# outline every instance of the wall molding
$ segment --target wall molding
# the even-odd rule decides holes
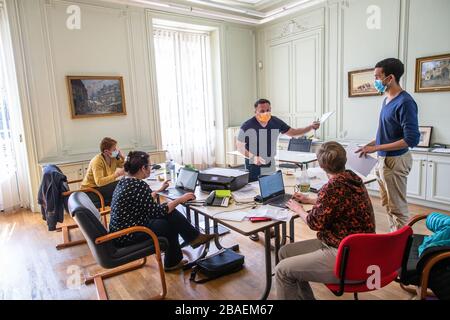
[[[400,0],[399,38],[399,42],[398,55],[399,59],[404,63],[405,67],[405,73],[401,81],[403,88],[407,89],[408,83],[408,49],[409,27],[409,23],[411,0]]]
[[[56,6],[66,6],[70,4],[76,3],[87,9],[104,14],[106,13],[116,16],[122,21],[125,32],[127,47],[127,74],[123,75],[125,79],[125,93],[127,100],[133,102],[127,104],[128,116],[131,116],[134,124],[131,129],[133,133],[128,143],[122,143],[122,148],[127,149],[145,148],[154,147],[153,144],[146,144],[142,143],[143,139],[141,126],[138,122],[137,113],[140,111],[139,106],[136,83],[136,71],[135,50],[133,38],[133,26],[131,14],[128,12],[128,8],[114,7],[89,4],[83,2],[59,0],[40,0],[46,3],[40,7],[44,18],[42,26],[43,32],[46,36],[47,41],[46,50],[46,55],[50,58],[47,64],[52,90],[52,109],[56,116],[53,122],[58,124],[55,134],[58,139],[58,155],[48,155],[44,158],[59,158],[63,159],[69,156],[89,154],[97,151],[97,148],[83,148],[75,149],[67,142],[64,130],[60,124],[68,120],[63,118],[63,113],[60,112],[60,107],[64,105],[68,105],[68,101],[59,101],[56,83],[56,74],[54,56],[54,41],[51,35],[51,31],[53,27],[49,18],[50,12],[47,10]],[[146,140],[152,140],[152,137],[146,137]],[[62,97],[65,94],[61,93]]]

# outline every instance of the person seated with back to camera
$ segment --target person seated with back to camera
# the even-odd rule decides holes
[[[105,201],[105,206],[110,206],[112,198],[112,196],[118,182],[117,179],[125,174],[123,167],[125,158],[123,153],[117,146],[117,141],[108,137],[101,139],[100,148],[101,153],[97,155],[91,160],[86,174],[81,184],[81,188],[95,188],[101,193]],[[96,194],[89,192],[87,194],[96,207],[100,208],[100,200]]]
[[[314,294],[308,282],[325,283],[339,283],[339,279],[335,277],[334,271],[336,258],[340,242],[346,237],[352,234],[363,233],[375,233],[374,213],[371,201],[366,188],[360,177],[350,170],[346,170],[346,151],[338,142],[327,142],[317,151],[317,156],[320,167],[327,173],[329,180],[319,191],[317,198],[311,198],[296,192],[287,205],[291,210],[300,215],[301,219],[313,230],[317,231],[317,239],[312,239],[286,245],[279,250],[280,263],[276,266],[276,286],[278,299],[291,300],[314,300]],[[306,213],[301,203],[313,205],[312,209]]]
[[[156,202],[156,193],[166,190],[169,185],[166,181],[159,190],[153,192],[150,187],[144,180],[150,176],[151,168],[148,154],[141,151],[135,151],[128,154],[124,167],[126,173],[124,178],[119,181],[113,195],[111,209],[110,232],[116,232],[134,226],[143,226],[149,228],[159,237],[167,238],[169,244],[164,257],[165,271],[172,271],[180,269],[188,262],[184,260],[179,240],[179,234],[191,247],[195,248],[215,238],[217,234],[206,235],[199,232],[176,208],[179,205],[195,199],[195,194],[187,193],[178,199],[162,204]],[[142,241],[146,234],[131,234],[115,239],[116,245],[121,246],[127,246]]]

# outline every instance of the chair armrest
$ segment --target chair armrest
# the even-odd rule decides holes
[[[412,227],[414,224],[422,220],[427,218],[428,215],[426,214],[422,215],[417,215],[412,218],[411,219],[408,224],[408,226]]]
[[[83,179],[79,179],[75,180],[73,180],[66,182],[70,185],[71,184],[79,183],[83,181]]]
[[[103,195],[97,190],[93,188],[89,188],[89,187],[87,188],[83,188],[76,190],[64,192],[63,191],[62,196],[65,197],[69,196],[73,193],[78,192],[90,192],[95,194],[99,197],[100,201],[100,211],[105,211],[105,203]]]
[[[139,226],[135,226],[133,227],[128,228],[112,233],[111,233],[101,237],[98,237],[95,241],[96,244],[101,244],[112,240],[120,237],[126,235],[133,233],[141,232],[145,233],[151,237],[153,241],[155,249],[156,254],[160,254],[160,249],[159,242],[158,238],[155,233],[148,228],[147,227]]]
[[[436,255],[429,259],[429,260],[425,265],[422,273],[421,282],[421,297],[423,300],[426,296],[426,294],[429,282],[429,278],[431,270],[437,263],[445,259],[446,259],[450,258],[450,251],[448,251]]]
[[[104,216],[110,214],[111,212],[111,208],[107,208],[103,210],[102,210],[98,213],[100,213],[100,215]]]

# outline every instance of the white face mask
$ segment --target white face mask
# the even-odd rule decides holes
[[[119,152],[120,151],[116,150],[112,152],[111,153],[111,158],[117,158],[119,156]]]

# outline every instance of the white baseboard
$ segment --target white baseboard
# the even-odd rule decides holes
[[[408,203],[419,205],[433,209],[443,210],[448,211],[450,211],[450,205],[443,204],[435,202],[424,200],[408,197],[407,199]],[[368,190],[369,195],[371,196],[380,197],[380,193],[378,191]]]

